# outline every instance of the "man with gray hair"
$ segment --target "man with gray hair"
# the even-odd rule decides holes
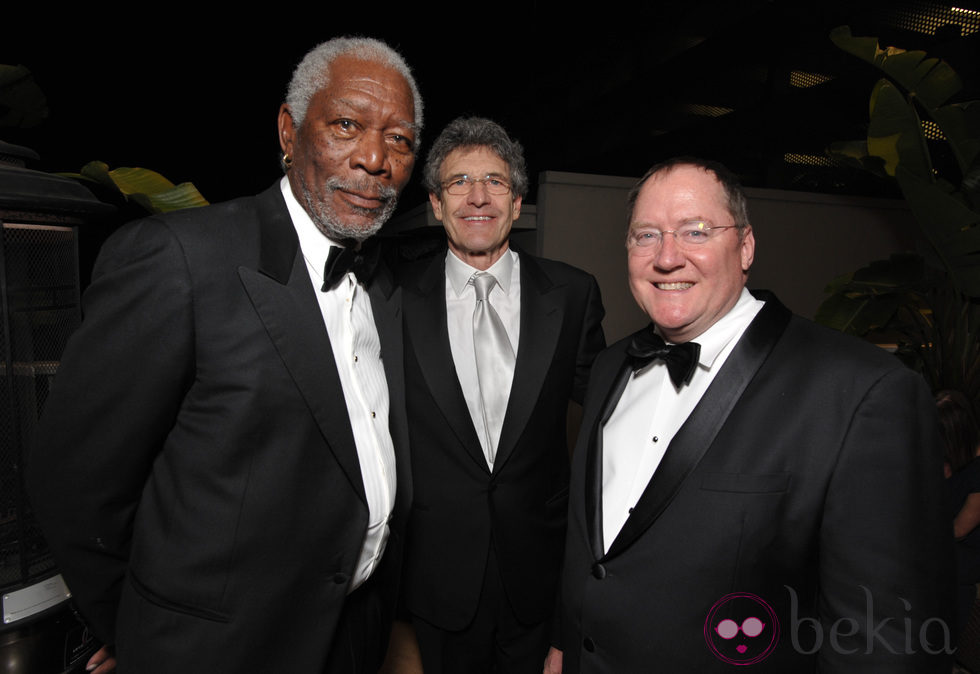
[[[120,230],[105,244],[85,299],[85,320],[67,347],[40,425],[28,473],[32,502],[81,613],[97,636],[115,649],[120,669],[129,672],[376,672],[384,656],[399,572],[402,532],[410,499],[399,293],[368,240],[388,218],[413,169],[423,107],[409,68],[395,51],[375,39],[337,38],[312,49],[297,68],[277,120],[285,177],[258,196],[142,220]],[[90,664],[106,671],[115,664],[104,649]]]
[[[454,119],[437,139],[428,155],[423,177],[434,213],[446,229],[447,247],[408,270],[404,280],[405,359],[414,498],[406,557],[405,597],[413,617],[425,674],[540,673],[548,651],[564,534],[569,463],[565,419],[569,400],[582,401],[592,360],[604,344],[601,324],[603,312],[597,284],[589,274],[564,264],[531,256],[511,245],[510,234],[528,187],[523,150],[497,123],[481,118]]]

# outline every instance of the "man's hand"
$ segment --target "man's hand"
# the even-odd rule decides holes
[[[562,671],[563,655],[562,651],[555,648],[551,647],[544,663],[543,674],[561,674]]]
[[[93,674],[108,674],[116,669],[116,659],[112,654],[108,646],[102,646],[89,660],[86,666],[86,672]]]

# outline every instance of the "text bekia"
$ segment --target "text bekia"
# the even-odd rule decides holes
[[[880,617],[875,614],[874,600],[871,590],[861,585],[865,598],[865,615],[854,617],[842,616],[830,623],[825,632],[824,624],[816,618],[808,616],[800,617],[798,596],[792,587],[786,586],[790,600],[790,616],[788,630],[794,650],[805,655],[815,654],[822,648],[826,639],[828,646],[836,653],[846,655],[861,653],[867,655],[882,647],[892,654],[912,655],[921,651],[930,655],[951,654],[956,650],[951,647],[951,636],[949,626],[939,617],[926,618],[916,630],[910,615]],[[814,636],[812,647],[807,648],[801,643],[800,634],[802,626]],[[930,643],[928,636],[930,629],[937,635],[941,629],[942,644]],[[897,597],[907,613],[913,607],[905,598]],[[851,638],[864,632],[863,648]],[[901,643],[896,643],[896,637],[901,637]],[[851,645],[841,643],[842,638]]]

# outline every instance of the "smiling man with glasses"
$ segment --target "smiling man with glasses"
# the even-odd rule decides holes
[[[433,210],[446,230],[447,246],[406,272],[404,281],[405,363],[415,504],[409,524],[405,587],[407,605],[412,614],[426,674],[540,673],[549,647],[565,527],[569,462],[566,432],[568,400],[581,402],[593,358],[605,344],[600,323],[603,313],[597,284],[589,274],[561,263],[532,256],[511,246],[510,234],[528,187],[523,150],[498,124],[482,118],[460,118],[449,124],[431,148],[423,176]],[[559,667],[558,653],[552,651],[548,667]]]
[[[772,294],[745,289],[756,246],[744,194],[734,175],[718,163],[682,157],[651,168],[629,194],[626,250],[631,293],[653,323],[603,352],[594,363],[579,441],[574,454],[562,592],[562,644],[566,672],[728,672],[733,664],[769,672],[949,672],[950,528],[943,511],[941,462],[933,404],[922,379],[887,352],[793,316]],[[750,598],[751,612],[729,611],[732,597]],[[776,619],[758,620],[760,606]]]

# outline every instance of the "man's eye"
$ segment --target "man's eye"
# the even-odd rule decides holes
[[[487,184],[491,186],[499,186],[504,185],[502,181],[498,179],[491,178],[487,180]]]
[[[465,178],[458,178],[451,182],[452,186],[462,186],[467,184],[467,179]]]
[[[351,134],[355,132],[357,127],[356,123],[352,120],[348,119],[340,119],[335,122],[335,125],[340,132],[346,134]]]
[[[389,137],[390,142],[405,151],[411,151],[414,146],[413,140],[409,137],[398,134],[394,134]]]

